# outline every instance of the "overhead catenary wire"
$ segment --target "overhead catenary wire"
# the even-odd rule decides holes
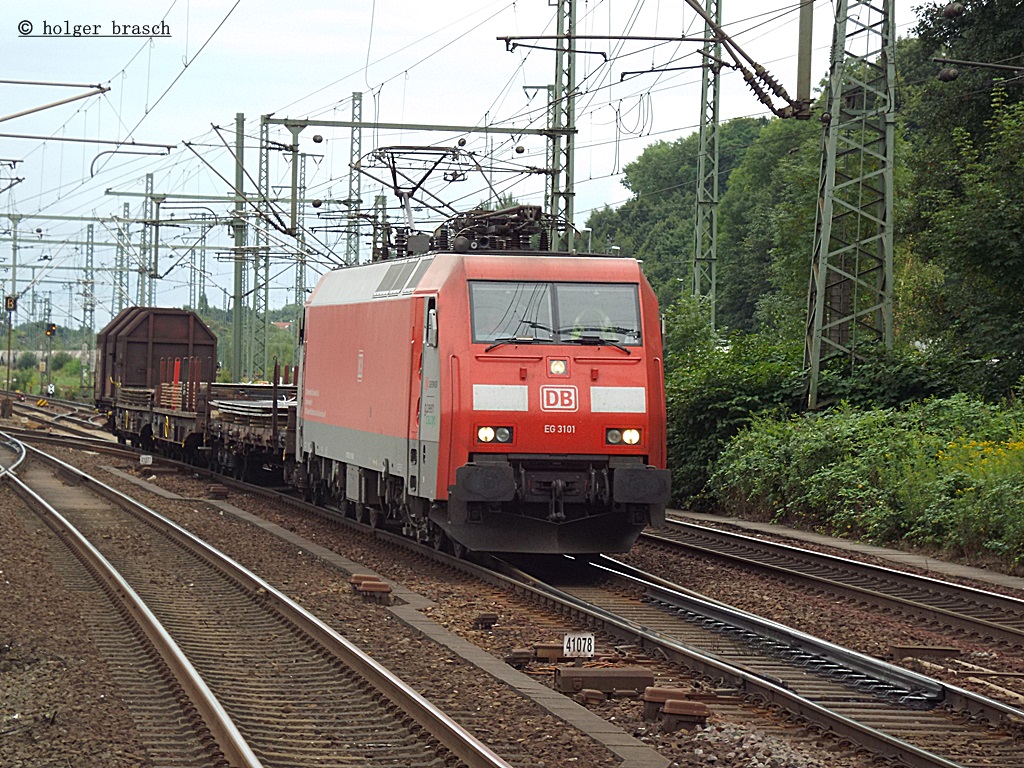
[[[635,152],[636,142],[655,137],[683,136],[693,120],[680,119],[679,109],[672,110],[673,128],[664,129],[666,113],[661,108],[655,113],[649,108],[659,105],[659,97],[689,87],[699,79],[682,75],[653,73],[647,81],[616,90],[614,71],[606,74],[602,65],[585,72],[581,85],[582,98],[578,119],[581,128],[593,125],[597,132],[591,137],[581,135],[576,147],[580,153],[603,152],[615,143],[606,139],[606,127],[616,123],[612,105],[621,105],[621,117],[629,128],[639,133],[641,137],[629,135],[623,130],[617,138],[623,164],[628,163]],[[454,17],[445,17],[436,30],[428,30],[406,46],[389,47],[388,56],[366,57],[370,62],[369,82],[376,84],[378,100],[382,111],[395,103],[396,90],[384,87],[396,77],[411,76],[408,87],[410,98],[414,93],[419,62],[436,59],[438,51],[449,50],[468,29],[477,28],[481,19],[508,13],[508,18],[517,25],[514,32],[533,32],[522,28],[523,3],[496,2],[482,7],[474,7],[472,13]],[[108,188],[117,188],[123,184],[138,189],[141,184],[140,175],[146,172],[154,173],[156,189],[162,191],[194,190],[205,185],[221,186],[222,182],[213,175],[210,167],[197,161],[190,152],[183,149],[155,163],[149,158],[110,157],[96,177]],[[40,210],[52,211],[57,206],[69,206],[85,211],[111,204],[110,196],[104,196],[102,188],[92,192],[87,184],[80,190],[79,180],[88,174],[88,161],[80,178],[64,164],[59,185],[39,184],[40,194],[32,199],[23,195],[36,190],[25,185],[16,193],[27,204],[37,203]],[[516,111],[514,86],[519,80],[533,82],[529,72],[542,57],[526,54],[519,56],[513,73],[492,99],[487,110],[494,125],[512,124],[507,114]],[[658,24],[671,22],[678,27],[678,18],[670,20],[664,6],[632,2],[627,5],[598,2],[588,2],[583,16],[593,27],[600,19],[606,9],[610,19],[625,16],[624,24],[633,24],[628,29],[637,31],[644,12],[657,11]],[[344,152],[332,152],[331,162],[341,156],[345,164],[338,175],[328,172],[330,166],[315,170],[307,184],[307,190],[315,190],[329,198],[325,191],[336,185],[343,185],[348,171]],[[118,98],[102,97],[110,110],[103,118],[106,124],[112,115],[122,137],[140,116],[145,121],[147,115],[131,114],[131,120],[123,109],[118,107]],[[217,139],[211,131],[193,138],[193,146],[213,166],[223,168],[230,159],[230,154],[203,146],[209,138]],[[311,76],[296,88],[297,97],[291,104],[309,103],[311,98],[331,86],[303,87],[317,79],[317,72],[311,69]],[[771,30],[772,24],[759,18],[752,22],[732,22],[733,28],[743,34],[764,35]],[[536,126],[545,124],[548,106],[544,105],[519,115],[520,124]],[[140,46],[126,67],[130,69],[146,65],[145,46]],[[495,153],[499,156],[511,152],[515,139],[494,140]],[[397,51],[416,52],[416,44],[432,46],[433,53],[424,50],[425,56],[408,57]],[[617,68],[636,52],[627,45],[618,50]],[[522,159],[542,157],[543,153],[536,145],[524,142],[528,148]],[[603,163],[591,175],[598,180],[622,175],[604,173],[607,169]],[[378,65],[394,62],[394,66],[379,78],[372,77]],[[347,96],[344,100],[331,99],[323,109],[329,111],[348,101]],[[280,164],[275,161],[270,168],[271,185],[280,171]],[[460,199],[470,198],[475,193],[468,186],[465,192],[459,191]],[[675,60],[677,51],[665,50],[665,61]],[[56,167],[52,146],[47,158],[50,168]],[[157,103],[151,99],[146,104],[150,115]],[[95,112],[89,119],[89,127],[96,130]],[[56,188],[60,201],[45,198],[53,193]],[[332,79],[332,86],[345,82],[345,77]],[[331,238],[323,235],[324,247],[331,246]],[[355,72],[363,74],[366,63],[365,59]],[[40,155],[46,154],[46,144],[42,143],[38,151]],[[383,132],[378,137],[383,141],[389,141],[389,135]],[[598,97],[591,104],[587,100],[595,91]],[[495,186],[505,191],[509,185],[503,183]],[[256,123],[251,117],[247,122],[247,129]],[[523,195],[537,194],[525,187]],[[647,49],[649,55],[654,56],[657,49]],[[378,13],[377,31],[382,29]],[[372,50],[380,51],[381,47],[375,43]],[[144,125],[154,124],[151,118]],[[160,92],[156,87],[150,95]],[[619,31],[609,26],[609,32]]]

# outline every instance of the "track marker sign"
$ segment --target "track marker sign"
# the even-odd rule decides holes
[[[595,637],[593,633],[566,633],[563,638],[563,656],[567,658],[593,658],[595,650]]]

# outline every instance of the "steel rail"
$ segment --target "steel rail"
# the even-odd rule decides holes
[[[879,754],[898,758],[911,768],[958,768],[962,766],[883,732],[834,712],[801,696],[770,679],[689,647],[547,585],[507,564],[496,561],[488,566],[454,558],[387,531],[374,528],[373,535],[392,544],[435,558],[491,583],[529,595],[591,625],[636,642],[712,677],[728,680],[740,690],[766,703],[782,708]],[[864,670],[881,664],[894,682],[919,687],[954,708],[994,724],[1006,722],[1011,726],[1024,721],[1024,714],[999,703],[912,672],[865,656]],[[247,490],[290,503],[341,524],[366,531],[370,527],[342,516],[332,509],[312,506],[277,491],[236,483]],[[686,595],[686,590],[649,574],[645,576],[652,586],[662,586],[668,592]],[[726,605],[689,593],[702,603],[727,611],[742,613]],[[781,642],[788,628],[774,624],[780,632],[775,635]],[[808,642],[826,643],[809,635]],[[747,613],[752,622],[765,621]],[[618,566],[623,566],[618,561],[608,560]]]
[[[45,423],[53,427],[58,428],[67,433],[82,437],[93,438],[101,428],[93,423],[69,413],[55,413],[43,407],[23,402],[13,402],[13,410],[20,413],[25,418]],[[63,422],[70,422],[78,425],[73,427]]]
[[[175,523],[128,496],[71,465],[28,445],[30,454],[57,467],[61,471],[132,514],[143,518],[163,532],[181,542],[211,565],[250,590],[261,592],[267,603],[311,636],[345,665],[355,671],[426,730],[470,768],[512,768],[509,764],[406,683],[323,622],[264,580]]]
[[[763,675],[745,670],[713,656],[700,652],[575,597],[548,586],[521,572],[503,573],[442,555],[441,559],[487,581],[531,596],[587,623],[621,637],[627,638],[711,677],[722,679],[753,698],[785,710],[879,754],[900,760],[912,768],[962,768],[958,764],[833,711],[801,696]],[[993,724],[1005,723],[1010,727],[1024,721],[1024,714],[996,702],[897,667],[865,657],[866,663],[882,665],[895,681],[916,684],[930,693],[929,699],[939,700],[975,718],[982,718]],[[397,545],[434,556],[439,554],[381,530],[374,530],[374,535]],[[246,485],[247,490],[260,493],[310,509],[308,505],[275,492]],[[648,574],[649,589],[660,581],[668,591],[683,595],[686,591]],[[365,530],[365,526],[345,518],[337,518],[327,509],[316,507],[313,511]],[[703,602],[718,609],[729,609],[725,605],[703,598]],[[776,624],[781,632],[788,629]],[[804,636],[819,643],[825,642]]]
[[[1024,712],[986,697],[849,649],[726,605],[690,593],[653,575],[606,557],[602,568],[633,583],[645,585],[649,595],[671,605],[693,607],[721,621],[768,636],[797,648],[834,660],[857,671],[910,688],[915,687],[928,692],[938,701],[959,711],[967,712],[973,717],[980,717],[995,725],[1005,724],[1016,725],[1024,723]]]
[[[107,453],[117,456],[137,459],[141,452],[136,449],[117,443],[111,439],[93,436],[82,436],[65,432],[60,433],[56,432],[52,433],[29,429],[13,427],[7,427],[5,431],[14,439],[32,444],[41,443],[69,449],[84,450]],[[161,463],[169,460],[162,457],[154,457],[155,462],[158,458]],[[58,429],[65,430],[64,426]]]
[[[121,604],[147,638],[184,690],[207,726],[224,756],[233,768],[262,768],[262,763],[252,751],[224,708],[174,640],[131,586],[96,548],[57,510],[16,476],[12,468],[6,468],[0,476],[24,502],[37,511],[46,523],[96,577],[110,597]],[[21,444],[26,453],[38,454],[37,450]],[[9,446],[16,441],[4,434]]]
[[[769,562],[763,558],[755,558],[679,539],[652,531],[644,531],[642,538],[685,548],[706,555],[758,568],[800,581],[824,585],[828,590],[849,598],[865,599],[890,608],[897,608],[926,619],[940,618],[950,626],[1017,647],[1024,647],[1024,629],[973,616],[916,599],[906,598]],[[1024,601],[972,587],[958,585],[936,579],[811,551],[752,537],[672,520],[669,529],[678,528],[707,538],[731,541],[781,557],[796,558],[827,568],[849,572],[874,580],[891,582],[920,591],[926,589],[951,595],[951,591],[994,604],[1000,611],[1024,613]]]
[[[24,444],[16,438],[6,432],[0,432],[0,443],[7,446],[13,452],[17,454],[15,462],[9,466],[0,466],[0,479],[8,473],[12,472],[26,460],[26,449]]]
[[[636,642],[643,648],[653,650],[711,677],[726,680],[739,690],[764,702],[793,713],[840,736],[888,758],[900,760],[912,768],[962,768],[958,764],[824,707],[767,678],[673,640],[636,623],[547,585],[507,564],[500,564],[502,573],[493,573],[490,577],[600,629]],[[876,676],[914,682],[945,702],[996,723],[1004,720],[1010,724],[1024,721],[1024,714],[996,702],[911,672],[866,657],[858,665],[863,669],[877,664]],[[662,597],[677,603],[687,599],[692,607],[725,618],[731,610],[753,625],[764,620],[706,600],[698,600],[679,591],[670,596],[667,588],[657,586],[657,577],[648,577],[650,582],[643,586],[649,590],[660,589]],[[796,632],[793,643],[825,643],[804,634],[799,641]],[[775,636],[781,638],[788,628],[768,622]]]

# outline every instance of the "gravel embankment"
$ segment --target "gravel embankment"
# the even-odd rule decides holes
[[[8,535],[0,538],[3,577],[0,598],[0,687],[4,692],[3,722],[0,726],[0,765],[99,767],[150,766],[134,738],[130,720],[105,670],[105,663],[90,645],[81,614],[89,606],[67,593],[49,555],[50,538],[16,511],[20,504],[8,491],[0,493],[0,523]],[[618,761],[605,748],[494,681],[452,653],[409,630],[382,607],[366,604],[351,594],[344,576],[297,549],[199,503],[166,501],[153,496],[145,501],[228,553],[289,594],[399,674],[411,680],[428,697],[498,749],[511,763],[528,768],[574,765],[612,768]],[[232,494],[231,502],[283,526],[435,601],[428,614],[438,623],[501,658],[514,648],[557,638],[568,628],[561,617],[536,618],[537,612],[514,596],[482,585],[459,574],[390,553],[366,537],[320,520],[283,512],[254,497]],[[595,711],[660,751],[675,766],[715,766],[719,768],[865,768],[871,761],[761,712],[731,718],[713,710],[706,728],[667,734],[642,719],[639,702],[619,698],[595,706]],[[182,476],[160,476],[155,482],[186,497],[202,497],[208,483]],[[100,470],[111,458],[68,455],[68,459],[124,490],[138,490]],[[751,598],[754,604],[777,606],[780,615],[787,599],[772,587]],[[497,613],[500,619],[492,630],[473,629],[472,620],[484,611]],[[679,670],[657,664],[662,680],[693,684]],[[823,606],[807,605],[799,611],[828,625]],[[699,575],[686,565],[677,577],[696,590]],[[670,563],[653,563],[649,567],[671,579]],[[733,581],[740,597],[752,587],[743,578]],[[55,710],[59,716],[52,722],[35,716]],[[551,677],[549,672],[530,670],[539,680]],[[614,642],[604,639],[610,653]]]

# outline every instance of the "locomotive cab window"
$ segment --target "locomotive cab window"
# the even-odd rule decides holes
[[[634,284],[506,282],[499,281],[471,281],[469,285],[473,343],[512,341],[535,343],[583,343],[606,342],[629,346],[638,346],[642,343],[641,334],[638,286]]]

